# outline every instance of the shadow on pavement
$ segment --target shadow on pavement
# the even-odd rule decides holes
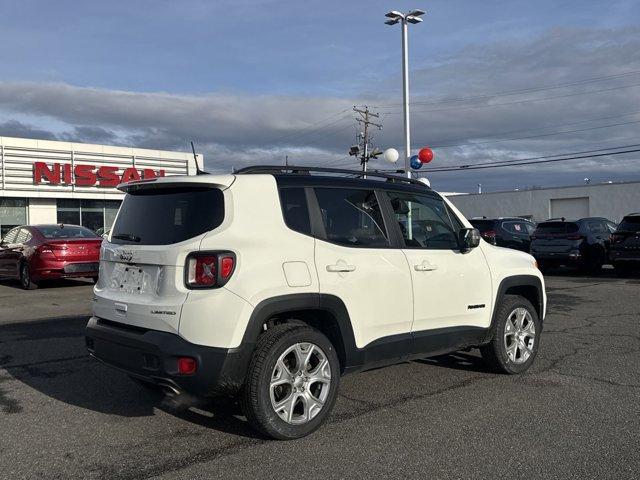
[[[0,375],[6,382],[10,377],[55,400],[74,406],[105,414],[126,417],[152,416],[156,408],[194,424],[232,434],[254,438],[261,438],[252,431],[244,420],[239,419],[240,413],[238,406],[228,398],[199,402],[196,408],[188,408],[187,398],[166,397],[163,392],[143,387],[132,380],[124,373],[108,367],[87,354],[84,341],[84,329],[88,317],[70,317],[4,325],[0,326],[0,371],[5,370],[11,377]],[[0,380],[0,412],[7,414],[25,414],[20,401],[9,397]]]
[[[88,278],[75,278],[71,279],[45,280],[38,282],[38,289],[53,289],[75,287],[86,285],[93,285],[93,281]],[[0,281],[0,285],[17,289],[22,290],[19,280],[8,280],[4,279]]]
[[[486,373],[491,373],[487,366],[479,355],[474,355],[464,352],[454,352],[454,353],[432,357],[417,360],[414,362],[458,370]]]

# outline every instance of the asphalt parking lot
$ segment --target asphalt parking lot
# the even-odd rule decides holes
[[[21,291],[14,283],[0,283],[0,478],[99,478],[103,479],[194,478],[400,478],[638,478],[640,465],[640,278],[619,279],[607,270],[600,276],[591,278],[558,273],[547,277],[549,309],[539,355],[532,371],[519,377],[487,373],[475,351],[407,363],[343,378],[341,394],[329,424],[310,437],[292,442],[269,441],[255,435],[232,404],[212,405],[181,412],[121,374],[86,356],[83,333],[90,306],[91,284],[79,281],[65,282],[34,291]]]

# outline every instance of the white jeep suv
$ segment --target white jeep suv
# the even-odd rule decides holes
[[[368,174],[368,179],[358,178],[356,172],[296,167],[252,167],[227,175],[177,176],[130,182],[119,187],[126,195],[111,232],[102,245],[98,281],[94,290],[93,313],[86,331],[87,348],[93,356],[143,382],[175,392],[207,397],[222,393],[238,395],[248,421],[262,433],[282,440],[310,434],[325,421],[335,403],[342,374],[477,346],[491,369],[512,374],[523,372],[532,364],[539,346],[546,301],[543,277],[531,255],[486,244],[459,211],[446,199],[418,181],[384,174]]]

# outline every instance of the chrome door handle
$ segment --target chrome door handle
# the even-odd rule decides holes
[[[356,270],[356,266],[354,265],[342,264],[336,264],[332,265],[327,265],[325,269],[329,272],[352,272]]]
[[[414,265],[414,269],[417,271],[433,271],[438,269],[438,266],[432,264],[427,261],[422,262],[424,263]]]

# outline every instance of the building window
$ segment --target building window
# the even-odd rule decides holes
[[[57,202],[57,223],[81,225],[94,231],[102,233],[110,229],[112,225],[119,207],[121,201],[87,200],[58,199]]]
[[[27,224],[27,199],[21,198],[0,198],[0,236],[3,237],[11,229],[18,226]]]

